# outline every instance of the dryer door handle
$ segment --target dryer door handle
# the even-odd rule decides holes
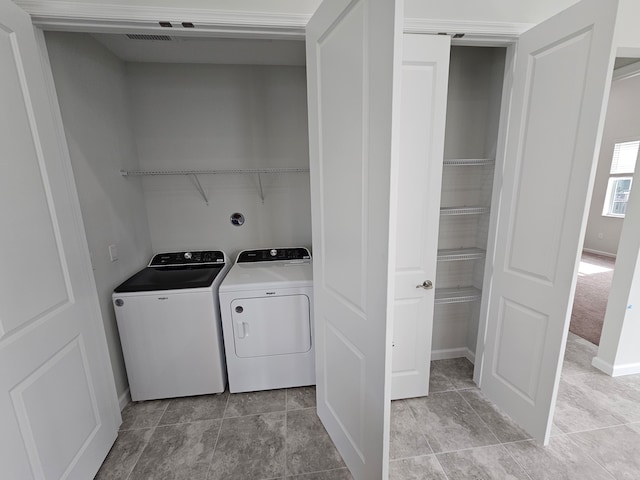
[[[239,339],[243,339],[249,335],[248,323],[246,322],[238,322],[236,323],[237,329],[237,335]]]

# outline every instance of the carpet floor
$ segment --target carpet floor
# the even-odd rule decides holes
[[[570,331],[594,344],[599,345],[606,308],[616,259],[584,252],[582,253],[570,325]]]

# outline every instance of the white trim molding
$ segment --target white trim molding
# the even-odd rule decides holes
[[[601,256],[609,257],[615,259],[616,259],[617,255],[613,253],[587,248],[583,248],[583,252],[589,253]]]
[[[592,365],[599,370],[600,370],[610,376],[615,377],[636,374],[640,373],[640,363],[636,363],[619,365],[613,365],[599,357],[594,357],[592,361]]]
[[[128,387],[118,398],[120,410],[121,411],[130,403],[131,399],[130,393],[130,389]]]
[[[467,358],[471,363],[475,364],[475,355],[469,348],[465,347],[458,348],[442,349],[432,351],[431,356],[431,361],[438,360],[458,358]]]
[[[534,24],[524,23],[518,23],[464,20],[434,19],[414,18],[406,18],[404,24],[404,33],[427,34],[446,34],[454,36],[452,43],[474,43],[483,42],[489,45],[514,43],[522,33],[531,28]],[[456,40],[455,35],[465,34],[462,38]]]
[[[161,31],[165,34],[178,35],[187,35],[218,34],[228,36],[244,36],[274,38],[304,38],[306,25],[311,14],[275,13],[183,8],[177,7],[157,7],[122,5],[107,5],[62,1],[32,0],[15,0],[16,4],[26,11],[31,17],[33,23],[46,29],[76,31],[112,33]],[[195,28],[184,28],[181,22],[191,22]],[[160,27],[160,21],[172,23],[173,27]]]
[[[16,4],[30,15],[34,24],[48,30],[112,33],[161,33],[173,35],[212,35],[232,37],[304,39],[306,26],[312,14],[236,11],[171,7],[161,7],[87,3],[59,0],[15,0]],[[522,23],[439,19],[405,18],[404,33],[465,35],[460,39],[454,39],[453,43],[467,43],[493,45],[514,43],[521,33],[529,29],[533,24]],[[159,21],[172,23],[173,27],[160,27]],[[191,22],[195,28],[184,28],[181,22]]]

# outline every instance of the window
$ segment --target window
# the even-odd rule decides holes
[[[625,217],[626,208],[632,184],[632,175],[634,171],[640,145],[640,141],[630,141],[615,144],[612,162],[602,216],[621,217]]]

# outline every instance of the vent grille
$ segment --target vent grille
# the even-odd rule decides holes
[[[164,41],[172,41],[172,37],[171,37],[167,35],[160,35],[140,34],[126,34],[127,37],[132,40],[141,40]]]

